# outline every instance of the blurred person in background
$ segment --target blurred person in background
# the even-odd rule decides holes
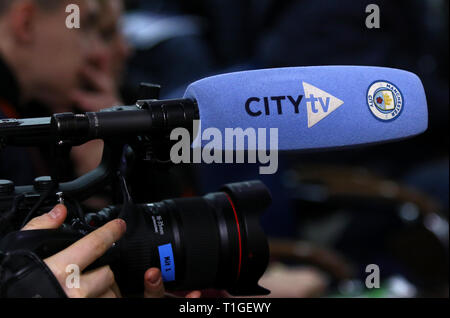
[[[13,68],[19,68],[19,74],[26,72],[27,76],[25,85],[34,91],[28,93],[26,89],[20,89],[26,96],[18,103],[8,108],[4,107],[8,117],[30,117],[47,116],[51,114],[69,111],[81,112],[94,111],[113,106],[122,104],[119,89],[121,78],[129,52],[129,48],[121,35],[119,22],[122,11],[122,0],[103,1],[95,0],[101,6],[98,16],[86,16],[84,6],[80,7],[82,18],[80,29],[70,30],[65,27],[66,12],[61,9],[59,19],[47,20],[45,26],[38,26],[43,30],[37,35],[44,37],[47,41],[43,47],[36,49],[49,51],[38,51],[28,50],[27,55],[22,58],[20,54],[16,54],[14,50],[23,49],[6,44],[8,37],[2,37],[1,50],[7,60],[12,59]],[[78,176],[90,171],[97,166],[101,158],[102,146],[100,142],[94,141],[92,143],[74,150],[72,156],[74,162],[73,171],[69,171],[65,177],[67,179]],[[40,161],[35,165],[38,172],[33,176],[49,174],[45,163],[49,155],[44,153],[42,158],[34,151],[34,161]],[[32,173],[27,172],[30,177],[17,180],[7,175],[0,176],[14,181],[18,184],[32,184]],[[5,173],[14,171],[18,173],[18,169],[11,169],[2,164]],[[43,1],[48,7],[53,1]],[[27,169],[31,170],[31,167],[22,170],[22,175]],[[8,90],[4,84],[3,90]],[[7,1],[2,5],[6,7]],[[58,42],[59,37],[64,38]],[[40,63],[35,63],[38,58]],[[59,27],[55,26],[57,22]]]
[[[13,118],[36,117],[47,116],[51,113],[71,110],[70,94],[83,85],[79,75],[93,46],[95,47],[97,39],[97,24],[98,13],[96,1],[77,1],[81,10],[81,23],[83,27],[79,29],[67,29],[66,24],[67,14],[63,5],[70,2],[50,1],[1,1],[0,8],[0,57],[1,79],[0,91],[1,101],[0,116]],[[48,175],[48,168],[45,163],[47,157],[37,150],[8,148],[0,154],[0,178],[11,180],[17,185],[31,184],[37,175]]]

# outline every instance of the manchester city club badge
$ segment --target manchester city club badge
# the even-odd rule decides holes
[[[404,101],[403,96],[400,90],[393,84],[389,82],[385,81],[377,81],[372,84],[369,89],[367,95],[367,99],[369,108],[373,115],[378,119],[384,121],[390,121],[396,119],[401,113],[404,106]]]

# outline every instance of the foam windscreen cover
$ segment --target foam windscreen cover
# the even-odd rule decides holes
[[[278,150],[308,150],[362,145],[397,140],[418,135],[428,128],[428,116],[426,96],[421,80],[414,74],[406,71],[387,68],[355,66],[322,66],[320,67],[297,67],[239,72],[210,77],[191,84],[186,91],[185,98],[195,99],[199,107],[202,130],[212,127],[218,129],[225,135],[225,128],[257,129],[266,127],[268,135],[270,128],[278,128]],[[208,141],[202,141],[204,146]]]

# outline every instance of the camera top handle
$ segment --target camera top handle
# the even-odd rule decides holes
[[[156,158],[160,155],[166,157],[169,153],[157,154],[161,149],[166,153],[170,144],[169,136],[171,131],[176,128],[185,128],[192,132],[193,126],[193,121],[199,119],[199,111],[195,101],[188,99],[179,99],[175,100],[140,100],[133,106],[120,106],[107,109],[100,112],[80,114],[67,113],[57,114],[48,118],[26,119],[12,119],[0,120],[0,144],[2,148],[6,146],[18,146],[22,147],[51,145],[54,151],[54,166],[57,170],[52,173],[52,180],[58,182],[59,173],[57,169],[62,161],[66,160],[71,148],[96,139],[103,139],[105,144],[102,162],[97,169],[75,180],[58,184],[58,189],[63,192],[78,200],[87,199],[109,182],[110,178],[115,176],[121,161],[125,145],[130,145],[133,149],[141,152],[145,160],[152,160],[147,156],[152,156]],[[33,186],[15,187],[15,195],[36,192]]]

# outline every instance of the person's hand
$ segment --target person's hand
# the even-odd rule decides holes
[[[125,222],[121,220],[115,220],[87,236],[65,250],[45,260],[45,262],[58,280],[66,293],[69,297],[95,297],[114,298],[121,297],[121,293],[115,282],[113,273],[109,267],[103,267],[87,273],[83,273],[80,278],[80,288],[76,289],[71,289],[66,286],[67,274],[65,270],[68,265],[75,264],[80,267],[80,272],[105,253],[125,232],[126,228]],[[52,211],[39,217],[32,219],[21,231],[31,230],[58,229],[63,223],[67,215],[66,207],[62,205],[57,205]],[[144,283],[145,287],[144,298],[150,298],[173,297],[167,294],[164,287],[161,273],[158,268],[151,268],[144,274]],[[187,294],[185,298],[201,298],[201,291],[194,291]]]
[[[114,77],[100,67],[96,67],[91,65],[86,65],[82,70],[81,74],[83,81],[91,87],[91,90],[81,89],[74,91],[71,95],[72,102],[83,111],[90,112],[96,112],[102,109],[114,106],[121,105],[122,103],[118,95],[118,90],[116,81]]]
[[[151,268],[145,273],[144,278],[145,289],[144,296],[146,298],[158,298],[167,297],[169,298],[178,297],[178,295],[174,295],[172,294],[166,293],[163,283],[161,272],[158,268]],[[200,291],[192,291],[183,296],[186,298],[200,298],[202,294]]]
[[[117,83],[113,76],[108,73],[104,64],[99,62],[95,64],[88,64],[82,69],[81,74],[84,83],[86,83],[92,90],[82,89],[78,89],[71,93],[71,102],[82,111],[89,112],[96,112],[102,109],[123,104],[118,95]],[[71,158],[74,162],[77,176],[81,176],[97,168],[101,161],[103,152],[103,141],[99,140],[94,140],[79,146],[73,148],[71,152]]]
[[[92,171],[98,167],[101,163],[104,149],[104,142],[101,140],[93,140],[80,146],[74,147],[71,152],[70,156],[74,163],[74,167],[76,175],[80,177]]]
[[[313,298],[322,297],[324,294],[328,285],[328,280],[325,274],[313,267],[293,267],[287,266],[281,263],[271,263],[266,272],[261,279],[259,283],[263,286],[271,291],[271,295],[260,297],[264,298],[268,297],[272,298]]]
[[[126,225],[123,220],[117,219],[96,230],[66,249],[44,260],[44,261],[61,285],[64,291],[69,298],[117,298],[121,297],[120,291],[115,281],[114,275],[110,267],[106,266],[84,273],[82,271],[104,254],[110,247],[122,237],[126,230]],[[32,220],[21,230],[25,231],[30,230],[57,229],[62,225],[67,215],[67,211],[64,205],[58,205],[50,212]],[[80,271],[79,284],[76,288],[71,288],[67,286],[66,281],[69,274],[65,270],[71,265],[77,265]]]

